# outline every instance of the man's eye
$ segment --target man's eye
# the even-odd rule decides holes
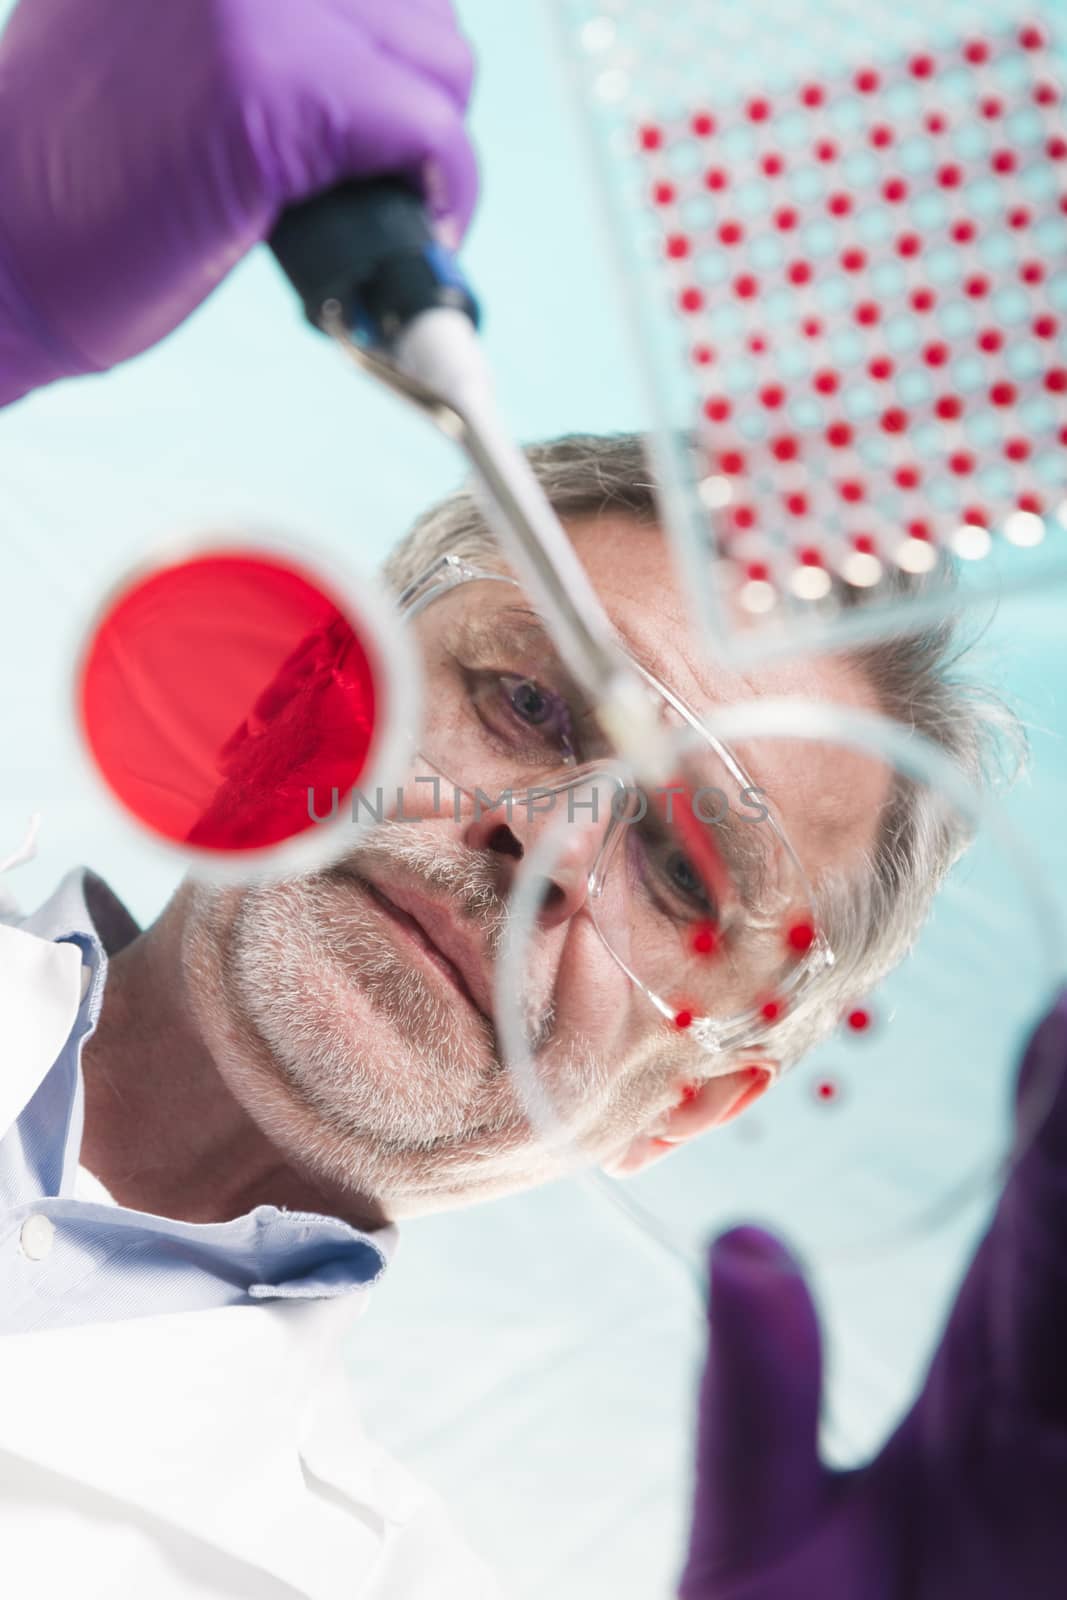
[[[714,896],[687,855],[666,838],[657,826],[647,831],[637,828],[632,829],[639,852],[638,870],[642,880],[661,911],[674,918],[684,921],[697,920],[719,922],[720,909]]]
[[[576,760],[571,710],[563,698],[534,679],[520,674],[478,671],[468,675],[468,693],[483,726],[510,749],[542,759],[547,757],[570,765]]]
[[[672,850],[664,854],[660,869],[673,896],[688,908],[691,914],[715,920],[717,916],[717,908],[714,898],[690,860],[685,854],[677,850]]]
[[[521,679],[513,682],[507,690],[511,704],[516,713],[523,721],[533,725],[541,724],[551,719],[553,708],[550,698],[533,679]]]
[[[688,857],[679,852],[674,852],[666,863],[666,871],[674,887],[686,896],[699,896],[704,894],[704,888],[698,875]]]

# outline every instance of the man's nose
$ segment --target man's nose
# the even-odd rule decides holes
[[[538,919],[540,927],[548,929],[564,924],[586,903],[590,880],[611,816],[610,793],[594,780],[587,790],[556,793],[534,790],[488,805],[477,805],[464,830],[464,840],[471,848],[486,852],[494,858],[499,893],[509,896],[525,858],[547,829],[553,833],[553,846]]]

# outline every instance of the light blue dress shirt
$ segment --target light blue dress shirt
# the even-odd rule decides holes
[[[88,976],[83,999],[68,1039],[12,1126],[0,1134],[0,1334],[277,1299],[335,1297],[373,1283],[384,1270],[396,1230],[383,1229],[376,1240],[339,1219],[262,1205],[238,1219],[208,1224],[179,1221],[76,1197],[75,1185],[82,1135],[84,1100],[81,1052],[100,1015],[109,958],[139,932],[130,914],[98,876],[81,867],[70,872],[43,906],[30,917],[4,919],[22,930],[53,941],[71,941],[79,947]],[[26,1254],[25,1238],[46,1239],[48,1247]],[[0,1017],[0,1071],[4,1060]]]

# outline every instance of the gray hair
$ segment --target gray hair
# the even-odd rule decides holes
[[[835,1029],[845,1006],[870,992],[913,948],[939,886],[972,841],[969,826],[930,791],[896,773],[876,837],[858,874],[826,875],[815,885],[818,921],[836,954],[835,967],[764,1037],[785,1069]],[[841,650],[838,656],[866,677],[881,712],[939,745],[979,794],[1011,782],[1026,763],[1027,743],[1023,727],[1009,706],[996,694],[952,670],[973,641],[958,641],[956,619],[950,614],[921,629]],[[649,526],[660,520],[654,477],[641,435],[572,434],[529,446],[526,455],[556,513],[565,520],[616,514]],[[500,563],[499,550],[471,491],[464,487],[425,512],[393,549],[382,569],[386,584],[397,593],[439,557],[451,551],[490,569]],[[914,592],[929,584],[893,568],[885,580],[899,595]],[[861,606],[870,591],[848,589],[843,596],[846,605]],[[952,571],[943,568],[935,581],[951,588]]]

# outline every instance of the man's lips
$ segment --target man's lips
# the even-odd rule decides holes
[[[388,893],[365,877],[360,882],[372,899],[422,950],[472,1008],[493,1027],[491,989],[484,956],[477,940],[455,925],[446,907],[439,905],[409,889],[391,886]]]

